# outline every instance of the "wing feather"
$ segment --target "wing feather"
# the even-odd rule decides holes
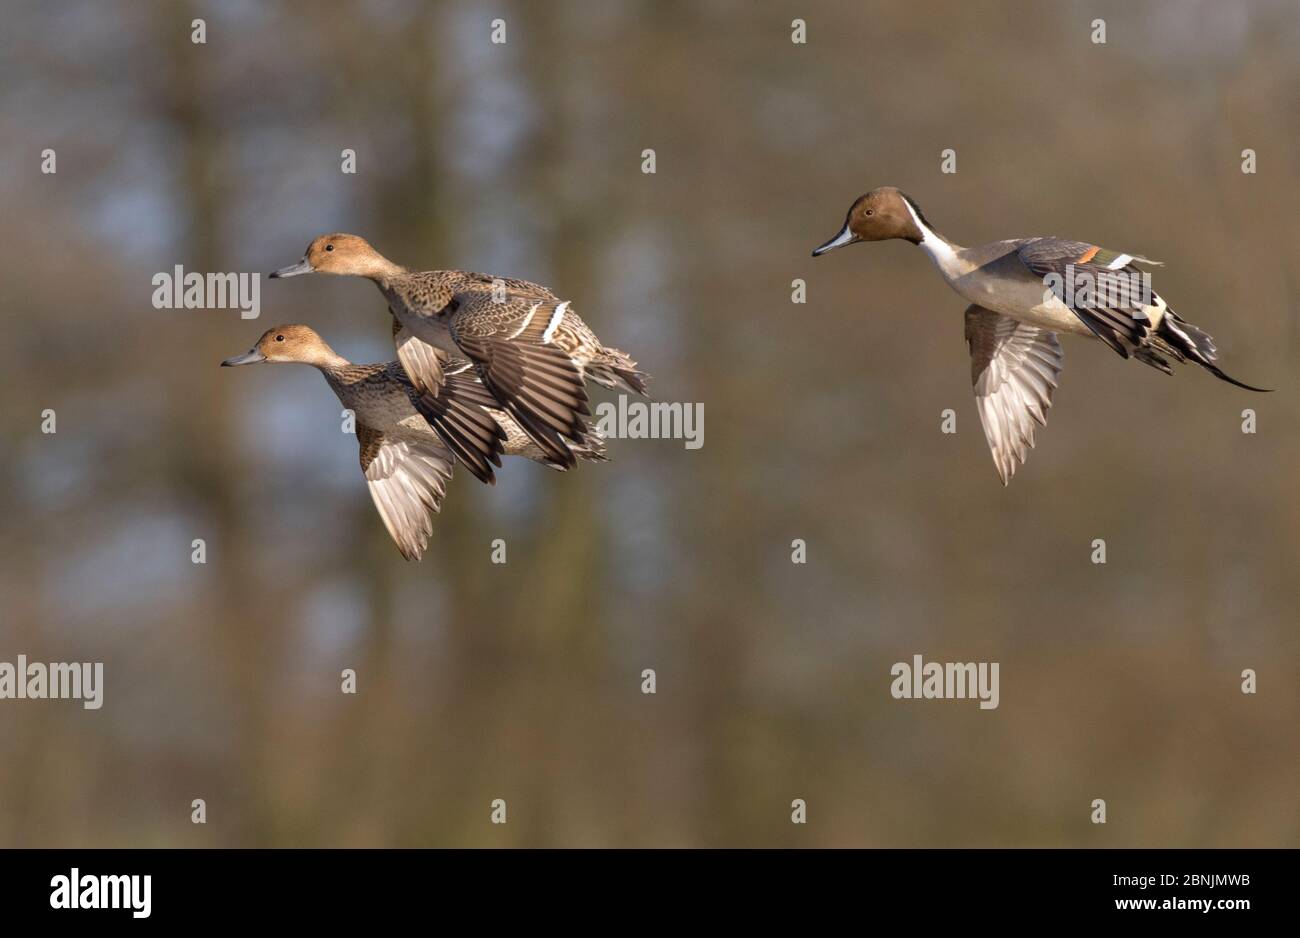
[[[495,482],[493,466],[500,467],[505,435],[485,408],[496,405],[495,399],[470,376],[464,375],[469,363],[454,359],[422,340],[394,320],[394,340],[402,370],[409,381],[409,392],[413,405],[472,474],[481,481],[490,484]]]
[[[1092,332],[1122,357],[1127,358],[1150,343],[1153,329],[1146,311],[1155,300],[1146,287],[1143,273],[1133,266],[1134,262],[1155,263],[1139,256],[1108,250],[1088,243],[1054,238],[1036,238],[1025,243],[1017,251],[1020,260],[1032,274],[1045,279],[1050,276],[1059,287],[1057,294]]]
[[[577,462],[566,440],[580,446],[586,443],[587,424],[584,418],[591,413],[581,371],[567,351],[549,341],[548,329],[557,316],[562,315],[565,304],[546,298],[516,298],[497,304],[488,293],[469,292],[457,295],[458,309],[449,322],[455,344],[474,362],[483,384],[528,436],[555,462],[570,468]]]
[[[1010,318],[973,304],[965,312],[965,334],[972,360],[972,378],[979,415],[999,476],[1006,486],[1035,443],[1035,425],[1045,426],[1064,357],[1055,333]]]
[[[419,560],[422,556],[432,532],[432,516],[439,512],[454,465],[453,454],[435,437],[427,434],[421,438],[395,438],[365,426],[357,426],[361,465],[372,499],[389,534],[406,560]]]

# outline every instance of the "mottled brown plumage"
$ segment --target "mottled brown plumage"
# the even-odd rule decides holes
[[[432,515],[438,512],[455,464],[455,455],[427,422],[419,405],[421,396],[399,362],[353,364],[335,353],[311,328],[295,323],[269,329],[248,354],[225,360],[222,365],[239,365],[260,362],[297,362],[316,366],[343,405],[354,413],[361,467],[374,503],[392,539],[406,559],[420,559],[432,532]],[[572,444],[568,461],[558,462],[536,445],[508,414],[490,407],[496,402],[485,392],[470,361],[449,358],[442,376],[443,399],[469,403],[461,410],[450,408],[447,413],[455,421],[471,410],[491,421],[503,454],[518,455],[562,470],[577,460],[604,461],[603,440],[595,429],[584,425],[584,443]]]
[[[443,375],[447,360],[456,355],[471,361],[487,394],[555,464],[574,466],[574,446],[585,443],[590,410],[585,385],[587,376],[607,387],[622,386],[641,394],[646,393],[645,376],[630,357],[616,349],[606,348],[572,308],[545,287],[529,281],[458,270],[412,271],[390,262],[359,236],[341,234],[324,235],[311,242],[302,262],[272,274],[280,277],[315,272],[368,277],[381,290],[398,325],[395,331],[398,358],[425,405],[421,411],[441,437],[479,479],[490,482],[502,441],[483,432],[484,425],[463,419],[459,424],[446,418],[439,405],[446,400]]]

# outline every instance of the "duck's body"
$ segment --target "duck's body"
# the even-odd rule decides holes
[[[353,413],[362,469],[375,505],[399,550],[408,560],[421,558],[432,530],[432,515],[439,511],[457,459],[417,407],[418,394],[399,361],[357,365],[336,354],[311,328],[302,325],[284,325],[268,330],[249,353],[222,362],[227,366],[267,362],[297,362],[316,366],[342,405]],[[508,413],[490,408],[486,412],[498,423],[503,455],[525,457],[563,471],[570,463],[555,460],[533,442]],[[447,385],[464,400],[479,400],[484,392],[469,361],[450,360],[444,374]],[[573,460],[605,461],[603,438],[589,426],[583,444],[570,444]]]
[[[360,237],[336,233],[315,239],[301,263],[276,271],[272,276],[283,277],[318,271],[366,277],[374,282],[386,300],[395,322],[394,335],[399,361],[415,389],[418,409],[458,457],[481,480],[490,482],[504,442],[492,418],[462,407],[453,415],[444,376],[449,359],[460,358],[471,362],[485,393],[552,462],[573,466],[573,444],[580,447],[586,442],[589,408],[585,382],[588,377],[608,387],[620,386],[645,394],[645,376],[626,353],[604,346],[568,303],[537,283],[461,270],[414,271],[388,261]]]
[[[1053,331],[1095,337],[1075,313],[1054,295],[1045,295],[1042,279],[1032,274],[1020,259],[1019,250],[1026,245],[1043,239],[1015,239],[966,248],[929,236],[919,245],[931,258],[950,287],[970,303],[1029,324]]]
[[[1158,263],[1088,243],[1052,237],[1014,239],[963,248],[937,233],[911,198],[891,186],[874,190],[853,203],[840,234],[812,252],[816,256],[855,242],[901,238],[919,246],[929,256],[949,286],[971,304],[966,311],[966,335],[972,358],[972,374],[981,420],[1000,476],[1005,486],[1034,443],[1034,423],[1044,425],[1063,360],[1057,334],[1066,333],[1102,340],[1123,358],[1134,358],[1172,375],[1170,360],[1195,362],[1221,379],[1248,390],[1259,390],[1229,377],[1216,365],[1217,350],[1210,336],[1183,320],[1149,286],[1149,276],[1137,266]]]

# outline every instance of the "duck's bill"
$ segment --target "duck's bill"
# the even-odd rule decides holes
[[[856,242],[858,238],[850,229],[847,223],[842,230],[834,237],[812,251],[812,256],[816,257],[840,247]]]
[[[224,360],[221,364],[222,367],[229,367],[263,362],[267,359],[259,350],[253,349],[247,353]]]
[[[314,269],[305,258],[298,263],[281,268],[271,273],[269,277],[273,279],[284,278],[313,273]]]

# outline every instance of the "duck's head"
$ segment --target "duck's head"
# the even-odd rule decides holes
[[[311,242],[301,262],[278,269],[270,274],[270,278],[283,278],[318,272],[332,274],[371,277],[391,272],[395,267],[370,245],[363,237],[345,233],[335,233],[319,236]]]
[[[221,364],[226,367],[266,362],[293,362],[310,364],[319,366],[336,364],[341,361],[337,355],[314,330],[303,324],[289,324],[274,327],[266,331],[250,351],[245,354],[226,359]]]
[[[853,243],[901,238],[918,245],[926,237],[921,225],[929,226],[916,203],[899,189],[892,187],[879,187],[861,196],[851,205],[842,228],[838,234],[811,252],[814,257]]]

